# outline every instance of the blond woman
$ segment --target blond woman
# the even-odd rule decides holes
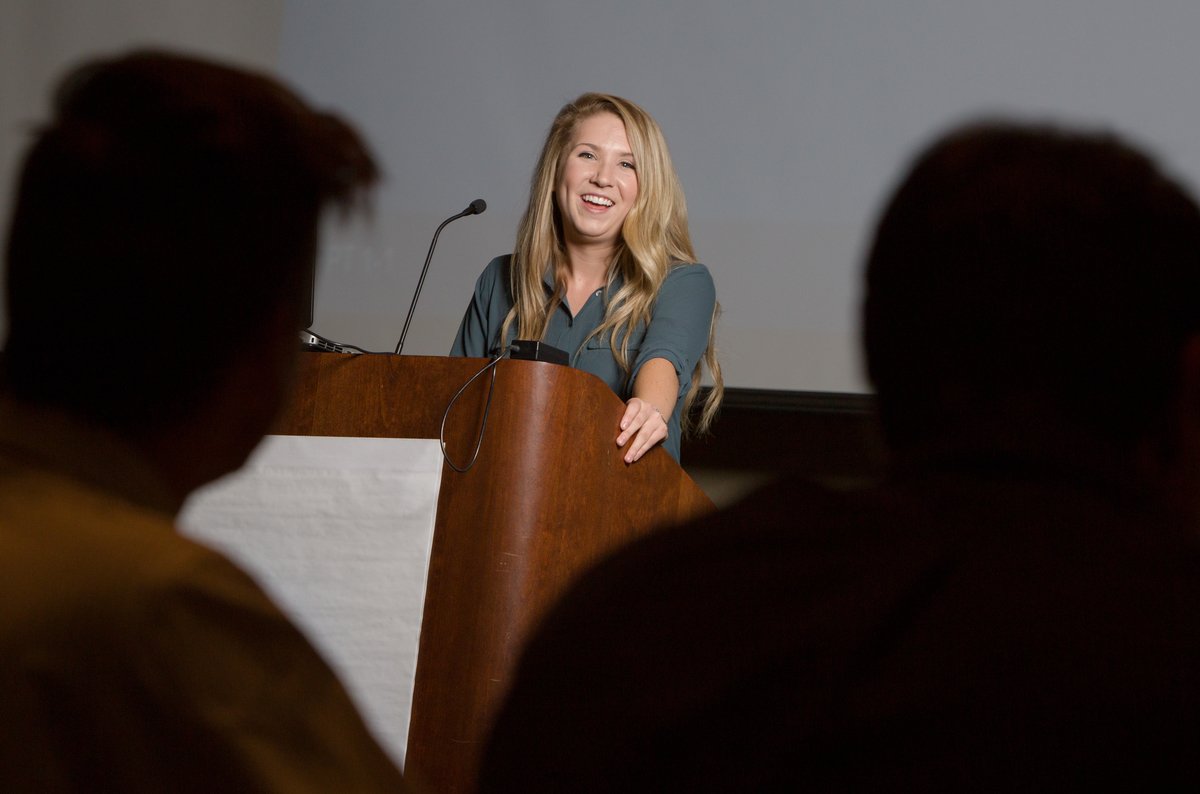
[[[452,355],[488,357],[501,351],[515,338],[540,340],[569,352],[571,365],[601,377],[627,404],[614,439],[629,464],[660,443],[678,460],[682,432],[708,429],[722,397],[722,380],[712,341],[718,308],[709,269],[696,262],[688,228],[685,200],[661,130],[650,115],[632,102],[612,95],[587,93],[562,108],[551,125],[534,174],[528,206],[519,227],[514,253],[494,259],[482,273],[452,349]],[[714,382],[694,422],[689,409],[697,397],[705,364]]]

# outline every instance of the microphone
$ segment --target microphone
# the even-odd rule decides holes
[[[431,242],[418,282],[416,289],[401,335],[394,352],[399,356],[401,352],[430,263],[439,236],[443,228],[451,222],[465,216],[481,214],[486,210],[486,202],[482,199],[475,199],[462,211],[444,220],[437,228]]]

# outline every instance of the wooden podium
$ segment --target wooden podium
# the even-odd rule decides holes
[[[494,385],[488,373],[475,380],[456,402],[445,423],[446,452],[460,468],[469,460],[480,432],[489,391],[492,400],[476,464],[463,474],[443,464],[421,632],[405,772],[437,792],[471,791],[482,744],[528,631],[573,577],[604,553],[658,526],[712,510],[712,503],[663,449],[657,447],[634,465],[626,465],[614,441],[624,405],[603,382],[588,373],[547,363],[505,360],[497,364]],[[278,433],[323,436],[437,438],[452,395],[487,363],[484,359],[308,353],[302,355],[294,401],[276,429]]]

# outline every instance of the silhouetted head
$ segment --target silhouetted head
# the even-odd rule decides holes
[[[21,171],[7,252],[7,339],[4,364],[8,389],[24,400],[58,406],[129,435],[146,435],[179,420],[201,405],[237,352],[264,334],[290,329],[292,348],[307,308],[300,305],[314,263],[319,213],[329,202],[348,208],[377,177],[376,167],[358,135],[340,119],[314,110],[289,89],[269,77],[196,59],[156,52],[142,52],[88,63],[72,71],[58,87],[52,119],[38,132]],[[263,371],[279,370],[277,362],[263,361]]]
[[[1176,388],[1181,349],[1200,326],[1200,211],[1185,191],[1146,156],[1114,136],[1011,123],[978,123],[952,132],[919,156],[895,193],[881,218],[867,264],[863,327],[869,374],[877,390],[884,430],[895,448],[943,437],[1005,402],[1040,402],[1114,444],[1127,446],[1159,430]]]

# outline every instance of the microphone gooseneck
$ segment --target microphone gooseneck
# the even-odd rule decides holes
[[[432,257],[438,238],[443,228],[453,221],[465,216],[481,214],[486,210],[486,202],[482,199],[475,199],[462,211],[444,220],[437,228],[431,242],[418,282],[415,293],[398,342],[394,351],[398,356],[401,352],[415,309]]]

